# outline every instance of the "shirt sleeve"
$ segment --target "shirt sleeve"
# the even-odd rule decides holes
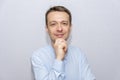
[[[59,61],[55,59],[53,63],[53,65],[50,71],[49,72],[44,64],[44,62],[42,62],[38,56],[32,56],[31,60],[32,64],[33,72],[34,72],[35,80],[64,80],[64,75],[65,77],[64,72],[64,65],[63,61]]]
[[[91,70],[90,65],[89,65],[86,57],[85,54],[82,54],[82,59],[81,57],[82,61],[81,59],[82,70],[81,68],[82,72],[82,80],[96,80],[94,75]]]

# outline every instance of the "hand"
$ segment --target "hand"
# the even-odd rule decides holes
[[[65,40],[60,38],[58,39],[56,39],[55,43],[53,45],[56,55],[56,59],[59,60],[63,60],[65,56],[67,49],[67,44]]]

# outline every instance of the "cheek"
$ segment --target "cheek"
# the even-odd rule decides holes
[[[48,33],[51,34],[55,33],[54,32],[54,29],[49,29]]]
[[[63,30],[67,33],[71,32],[70,31],[70,28],[66,28]]]

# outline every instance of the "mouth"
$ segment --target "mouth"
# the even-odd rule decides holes
[[[63,38],[64,34],[55,34],[55,36],[59,38]]]

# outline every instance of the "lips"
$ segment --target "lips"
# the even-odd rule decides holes
[[[63,34],[55,34],[56,37],[61,38],[65,35]]]

